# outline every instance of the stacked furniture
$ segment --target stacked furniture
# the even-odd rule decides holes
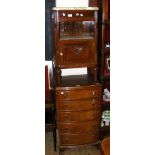
[[[54,49],[53,65],[54,84],[56,111],[56,123],[58,131],[59,148],[69,148],[86,145],[98,144],[99,140],[99,133],[101,117],[102,88],[102,85],[98,81],[97,75],[98,57],[97,49],[98,27],[98,7],[78,8],[62,8],[54,7],[52,10],[53,29],[55,50]],[[75,68],[83,68],[83,67],[87,68],[87,74],[80,75],[76,75],[62,76],[61,72],[62,69]]]

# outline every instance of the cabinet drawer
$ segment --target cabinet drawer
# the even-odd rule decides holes
[[[64,68],[69,67],[73,68],[74,67],[92,66],[94,66],[96,63],[97,59],[96,50],[94,48],[94,43],[91,41],[87,41],[80,42],[82,41],[71,42],[71,41],[69,42],[61,42],[60,47],[56,54],[57,64]],[[68,39],[72,37],[62,37],[62,40]],[[91,37],[90,35],[89,37]]]
[[[57,116],[58,121],[63,122],[72,122],[87,121],[93,120],[99,118],[100,118],[101,112],[100,110],[92,110],[90,111],[82,111],[78,112],[80,111],[70,112],[62,112],[58,111]]]
[[[97,130],[96,132],[85,133],[79,134],[70,134],[64,133],[66,134],[60,134],[60,144],[63,145],[77,145],[86,144],[90,143],[97,142],[99,138],[99,134]]]
[[[56,100],[80,100],[92,98],[98,97],[102,97],[101,96],[102,93],[101,88],[102,90],[101,85],[96,86],[95,84],[94,86],[90,86],[88,87],[84,86],[74,87],[67,89],[63,89],[63,87],[60,89],[56,91]]]
[[[84,132],[88,132],[95,131],[95,130],[100,128],[100,119],[95,120],[86,122],[70,123],[58,123],[58,126],[60,133],[70,133],[75,134]]]
[[[62,111],[74,111],[89,110],[96,109],[101,107],[101,100],[100,98],[97,98],[93,99],[85,100],[69,101],[57,101],[57,110]]]

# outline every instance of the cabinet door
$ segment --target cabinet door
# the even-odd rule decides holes
[[[59,47],[60,50],[57,51],[57,64],[61,66],[62,67],[77,67],[90,66],[94,66],[96,63],[96,50],[94,48],[94,43],[91,41],[85,42],[79,41],[75,41],[77,42],[69,42],[61,43]]]

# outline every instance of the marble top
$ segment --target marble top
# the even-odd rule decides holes
[[[53,7],[52,10],[99,10],[99,8],[97,7]]]

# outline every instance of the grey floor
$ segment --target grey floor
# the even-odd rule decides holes
[[[62,154],[61,152],[61,155],[100,155],[100,151],[94,146],[88,146],[86,147],[82,147],[74,149],[69,149],[65,150]],[[57,148],[57,152],[54,152],[53,141],[52,132],[46,132],[45,135],[45,155],[59,155],[59,151]]]

